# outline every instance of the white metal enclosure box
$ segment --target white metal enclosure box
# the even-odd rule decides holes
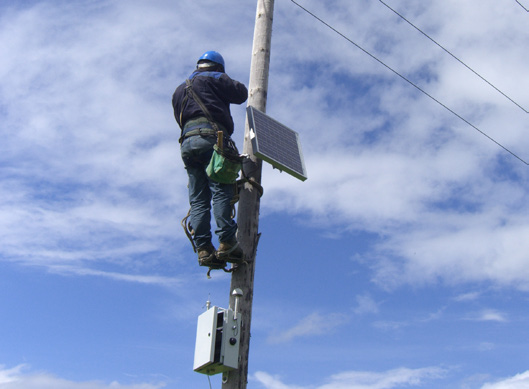
[[[198,317],[194,362],[194,371],[204,374],[213,375],[236,369],[238,368],[240,332],[239,323],[231,309],[225,309],[213,306]]]

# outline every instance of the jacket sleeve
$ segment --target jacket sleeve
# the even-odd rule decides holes
[[[247,100],[248,96],[248,91],[245,85],[237,81],[232,79],[224,73],[221,78],[226,86],[227,98],[228,102],[234,104],[242,104]]]

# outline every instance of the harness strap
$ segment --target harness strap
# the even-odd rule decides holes
[[[192,80],[188,79],[186,79],[186,95],[190,95],[198,105],[199,105],[208,121],[209,121],[214,130],[219,131],[218,125],[215,122],[212,117],[212,116],[207,108],[203,102],[200,98],[195,92],[192,87]]]
[[[180,114],[180,124],[182,124],[182,116],[187,100],[191,97],[200,107],[204,114],[205,118],[197,118],[196,128],[200,125],[206,125],[211,128],[215,132],[211,135],[216,135],[219,131],[223,130],[222,126],[221,126],[214,121],[208,109],[205,105],[201,99],[193,89],[192,85],[194,78],[192,79],[186,79],[185,96],[182,104],[182,108]],[[180,144],[186,138],[191,135],[187,135],[186,131],[190,131],[186,127],[193,124],[191,120],[190,123],[186,123],[183,131],[182,135],[179,140]],[[192,135],[202,135],[200,133],[196,134]],[[189,129],[194,130],[194,127]]]

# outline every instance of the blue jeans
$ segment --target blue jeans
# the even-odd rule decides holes
[[[191,227],[194,231],[193,239],[197,247],[203,247],[209,244],[212,238],[211,229],[211,209],[213,204],[213,214],[218,228],[214,231],[218,236],[220,242],[229,242],[235,239],[237,224],[231,217],[231,208],[230,203],[234,194],[234,185],[220,183],[210,180],[206,173],[206,168],[211,158],[213,151],[213,146],[216,142],[216,136],[204,136],[196,135],[184,139],[181,145],[181,154],[189,179],[189,199],[191,207],[190,220]]]

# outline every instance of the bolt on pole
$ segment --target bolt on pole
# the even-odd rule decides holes
[[[230,306],[233,310],[235,303],[235,297],[231,292],[239,288],[243,293],[238,302],[237,307],[241,321],[240,346],[240,357],[238,369],[225,374],[223,378],[222,389],[246,389],[248,379],[248,366],[254,278],[257,246],[260,235],[258,231],[260,200],[260,193],[249,184],[245,184],[245,188],[240,195],[238,210],[238,240],[245,253],[245,258],[249,264],[241,265],[232,275],[230,290]],[[248,104],[266,113],[271,43],[274,0],[258,0],[254,34],[250,75]],[[262,162],[254,156],[250,137],[248,121],[246,122],[243,153],[250,155],[243,166],[246,176],[260,184],[261,180]]]

